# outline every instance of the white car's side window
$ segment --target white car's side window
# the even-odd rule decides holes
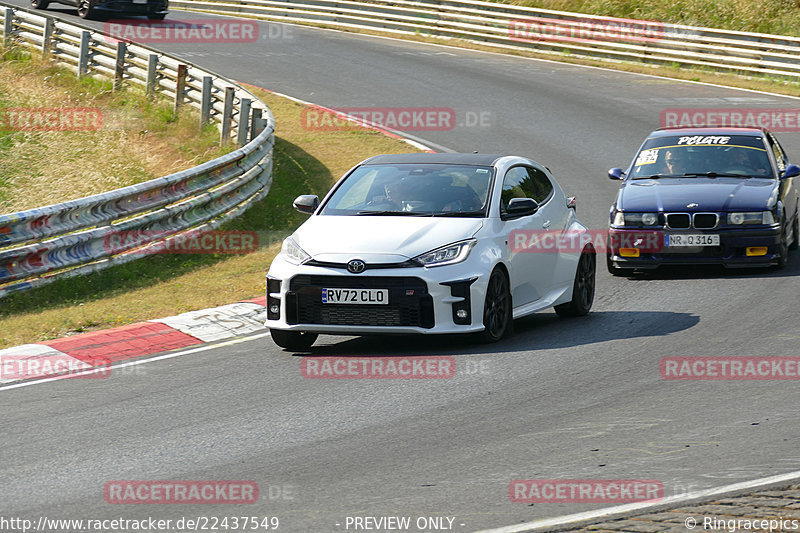
[[[528,178],[528,173],[524,167],[518,166],[510,169],[506,174],[503,181],[503,185],[501,194],[500,205],[501,212],[505,212],[510,200],[514,198],[524,198],[528,197],[524,189],[524,183]]]
[[[521,166],[517,166],[510,169],[504,178],[501,196],[501,212],[504,212],[509,202],[512,198],[529,198],[533,199],[538,203],[544,203],[549,197],[553,190],[552,184],[547,177],[545,173],[538,169]]]

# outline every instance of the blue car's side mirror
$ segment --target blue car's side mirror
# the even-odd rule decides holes
[[[613,180],[623,180],[625,176],[625,172],[622,169],[618,168],[613,168],[608,171],[608,177]]]
[[[793,164],[789,164],[783,172],[781,178],[789,178],[794,177],[800,175],[800,166]]]

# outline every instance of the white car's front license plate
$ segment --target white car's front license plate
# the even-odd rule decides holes
[[[665,236],[664,245],[670,247],[712,246],[720,246],[720,236],[717,234],[667,234]]]
[[[358,289],[336,288],[322,288],[322,303],[349,304],[369,304],[388,305],[389,301],[388,293],[388,289]]]

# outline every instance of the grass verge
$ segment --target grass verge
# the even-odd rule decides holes
[[[224,225],[220,230],[248,230],[257,232],[259,239],[258,251],[244,255],[156,255],[87,276],[60,280],[40,288],[12,295],[0,301],[0,348],[55,338],[80,332],[106,328],[234,302],[263,295],[265,290],[265,274],[270,261],[279,250],[282,239],[307,218],[293,210],[290,202],[301,193],[324,194],[336,180],[354,164],[372,155],[416,151],[406,143],[374,131],[356,128],[345,131],[309,131],[302,126],[301,115],[303,106],[261,90],[251,89],[274,113],[279,130],[274,151],[274,179],[269,195],[235,220]]]
[[[782,35],[800,36],[800,0],[672,0],[668,2],[661,0],[511,0],[502,3],[555,10],[625,18],[651,20],[679,24],[717,28],[729,30],[768,33]]]
[[[57,203],[142,182],[190,167],[218,157],[231,150],[229,146],[220,147],[217,129],[211,125],[199,131],[199,113],[190,108],[175,115],[170,103],[163,99],[149,99],[137,86],[121,91],[112,91],[112,82],[88,77],[79,79],[69,70],[32,57],[27,51],[12,48],[0,51],[0,187],[0,213],[9,213]],[[30,131],[25,124],[37,124],[35,117],[41,108],[58,108],[68,118],[54,131]],[[89,131],[78,131],[88,125]]]

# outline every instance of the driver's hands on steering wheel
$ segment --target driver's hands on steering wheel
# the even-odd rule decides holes
[[[385,196],[375,196],[365,204],[365,207],[376,206],[380,205],[383,206],[389,206],[398,209],[402,207],[387,197]]]

